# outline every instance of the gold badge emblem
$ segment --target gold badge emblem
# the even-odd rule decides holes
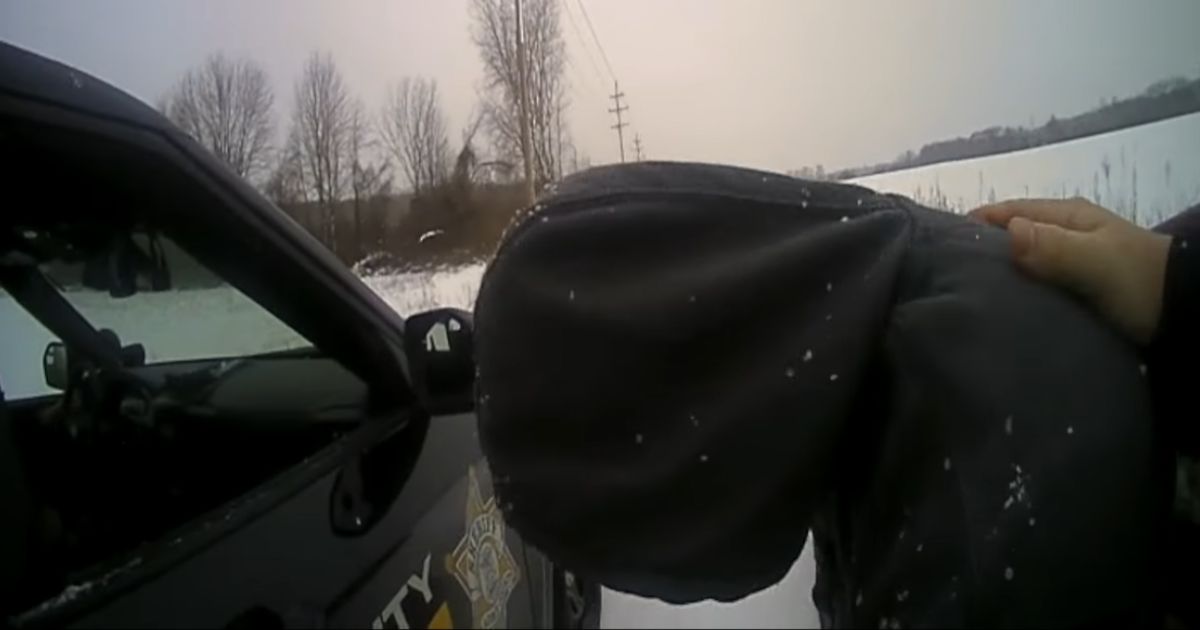
[[[474,628],[504,628],[507,624],[507,603],[520,578],[520,572],[505,540],[505,525],[493,495],[485,503],[474,466],[468,469],[468,485],[466,507],[465,534],[446,560],[448,572],[453,574],[471,602]]]

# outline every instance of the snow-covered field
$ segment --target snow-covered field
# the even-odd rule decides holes
[[[1200,112],[1128,129],[1051,146],[864,177],[854,181],[877,190],[905,195],[924,203],[962,212],[991,200],[1018,197],[1064,197],[1083,196],[1143,225],[1152,225],[1200,201]]]
[[[1200,113],[1088,139],[1004,155],[933,166],[863,178],[858,182],[876,189],[908,195],[926,203],[962,210],[988,200],[1022,196],[1087,196],[1145,224],[1164,218],[1200,201]],[[72,292],[71,298],[97,326],[113,328],[125,342],[145,343],[150,361],[245,354],[293,347],[305,343],[283,325],[231,289],[219,288],[142,294],[118,302],[96,293]],[[817,626],[818,619],[810,597],[815,571],[808,548],[785,579],[777,585],[734,604],[703,603],[679,607],[608,591],[604,592],[602,624],[607,627],[642,627]],[[438,306],[472,308],[483,270],[481,265],[416,274],[387,274],[363,278],[372,289],[402,315]],[[45,393],[40,356],[52,336],[0,292],[0,380],[9,399]]]
[[[438,307],[454,307],[472,310],[484,269],[481,264],[416,274],[384,274],[363,278],[364,282],[390,306],[402,315],[409,314]]]

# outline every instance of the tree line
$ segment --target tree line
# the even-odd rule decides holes
[[[968,136],[934,142],[924,145],[917,151],[906,151],[892,161],[826,172],[821,165],[803,168],[790,173],[805,178],[842,180],[939,163],[987,156],[1037,147],[1105,133],[1182,115],[1200,112],[1200,78],[1192,79],[1174,77],[1155,82],[1138,95],[1122,99],[1111,99],[1088,111],[1071,117],[1059,118],[1053,115],[1042,125],[1029,128],[1024,127],[996,126],[974,132]]]
[[[277,137],[276,98],[267,73],[251,58],[232,58],[218,51],[185,73],[159,101],[159,108],[172,122],[283,208],[314,207],[321,218],[311,231],[337,253],[354,260],[368,249],[361,237],[362,215],[383,199],[406,190],[413,200],[434,200],[435,205],[470,209],[472,188],[479,182],[513,181],[522,158],[517,119],[522,86],[517,73],[515,4],[506,0],[470,0],[471,35],[485,70],[475,111],[461,133],[459,142],[452,145],[436,79],[418,76],[399,77],[388,86],[386,99],[373,109],[353,95],[330,52],[311,51],[292,89],[290,119]],[[564,72],[566,53],[559,22],[559,3],[555,0],[524,0],[521,21],[526,48],[527,80],[524,87],[531,128],[535,185],[539,187],[557,179],[579,164],[563,119],[568,105]],[[353,252],[338,252],[338,209],[349,205],[354,218]]]

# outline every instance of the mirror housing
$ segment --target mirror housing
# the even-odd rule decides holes
[[[473,410],[475,371],[473,339],[473,315],[468,311],[450,308],[440,308],[410,316],[405,321],[405,352],[409,363],[413,389],[431,414],[464,413]]]
[[[65,391],[70,380],[70,359],[66,344],[59,341],[51,341],[46,347],[43,356],[43,372],[46,385],[54,389]]]
[[[54,389],[65,391],[79,372],[93,363],[82,354],[72,353],[65,343],[56,340],[47,344],[43,354],[43,372],[46,385]],[[146,354],[144,346],[140,344],[121,346],[119,338],[116,333],[108,329],[100,329],[98,332],[104,344],[109,345],[116,354],[121,365],[125,367],[137,367],[144,366],[146,362]]]

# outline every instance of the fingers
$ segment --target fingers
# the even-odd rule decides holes
[[[1019,266],[1035,276],[1066,287],[1086,296],[1092,296],[1105,280],[1102,276],[1102,252],[1097,248],[1092,235],[1048,223],[1038,223],[1021,216],[1015,216],[1007,223],[1012,242],[1013,256]]]
[[[981,207],[971,213],[972,218],[1004,228],[1009,232],[1014,262],[1030,275],[1075,292],[1082,297],[1132,340],[1144,344],[1150,340],[1160,317],[1163,286],[1170,243],[1170,237],[1154,234],[1084,199],[1067,200],[1015,200]]]
[[[1112,216],[1101,208],[1082,199],[1059,200],[1049,199],[1018,199],[982,206],[969,213],[971,217],[989,224],[1001,227],[1006,227],[1013,218],[1020,217],[1039,223],[1054,225],[1075,230],[1089,231],[1099,227]]]

